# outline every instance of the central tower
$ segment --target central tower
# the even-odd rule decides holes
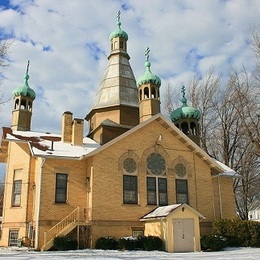
[[[138,90],[136,85],[136,81],[131,67],[129,62],[130,58],[127,52],[127,44],[128,36],[126,32],[121,29],[120,12],[118,12],[116,25],[117,29],[110,34],[111,52],[108,57],[109,63],[107,67],[91,110],[85,118],[89,123],[90,130],[88,136],[95,140],[98,143],[103,144],[109,141],[125,132],[138,124],[139,122]]]

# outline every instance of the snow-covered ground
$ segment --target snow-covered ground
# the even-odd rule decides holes
[[[90,260],[95,259],[100,259],[121,260],[125,259],[129,260],[134,259],[143,260],[154,259],[158,260],[191,259],[193,260],[206,259],[222,260],[227,259],[243,260],[260,259],[260,248],[229,248],[224,251],[218,252],[209,252],[175,253],[171,253],[155,251],[149,251],[151,252],[143,251],[115,251],[93,250],[89,249],[72,251],[60,251],[42,252],[30,251],[24,248],[0,248],[0,259],[14,259],[18,260],[45,259],[55,260],[68,259],[86,259]]]

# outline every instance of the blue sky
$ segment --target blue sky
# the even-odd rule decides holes
[[[13,89],[21,85],[28,60],[30,60],[29,84],[35,91],[37,96],[33,107],[32,130],[61,133],[61,116],[64,111],[72,111],[77,118],[83,118],[90,110],[105,70],[110,49],[109,34],[115,29],[117,11],[121,11],[121,28],[128,33],[128,52],[131,58],[130,62],[136,78],[143,74],[145,57],[144,53],[147,46],[151,48],[150,59],[152,66],[152,72],[162,79],[161,97],[168,84],[172,85],[179,97],[181,85],[188,85],[195,74],[204,75],[212,65],[225,74],[232,67],[238,68],[242,66],[252,67],[254,57],[248,45],[248,34],[250,26],[258,25],[260,14],[260,0],[254,0],[147,0],[138,1],[132,0],[27,0],[0,0],[0,39],[11,39],[13,43],[9,51],[10,65],[2,74],[5,79],[2,85],[6,98],[11,98]],[[0,126],[10,126],[12,106],[12,101],[1,107],[0,120]],[[87,134],[88,126],[86,122],[85,127]]]

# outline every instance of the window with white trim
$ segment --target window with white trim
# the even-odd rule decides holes
[[[166,178],[154,177],[147,177],[147,204],[150,205],[159,205],[161,206],[168,205],[167,188],[167,180]]]
[[[67,184],[68,174],[57,173],[56,176],[56,184],[55,199],[55,203],[66,203],[67,201]]]
[[[138,204],[138,189],[137,170],[137,163],[133,158],[129,157],[123,161],[123,173],[124,171],[123,180],[123,203],[126,204]]]
[[[13,182],[12,199],[12,204],[11,202],[12,207],[19,207],[21,206],[21,202],[22,184],[22,169],[15,169],[14,172]]]
[[[138,203],[137,190],[137,176],[124,175],[123,178],[123,200],[124,204],[136,204]]]
[[[187,180],[176,179],[176,201],[177,205],[179,203],[187,203],[188,205],[188,184]]]
[[[9,236],[8,245],[11,246],[18,246],[18,240],[19,230],[9,230]]]
[[[167,168],[166,163],[166,161],[162,154],[161,154],[157,152],[152,152],[154,153],[149,154],[146,161],[147,173],[151,176],[147,176],[147,204],[150,205],[158,205],[162,206],[164,205],[168,205],[167,188],[166,168]]]
[[[144,236],[144,230],[132,230],[132,236],[135,237],[140,237]]]

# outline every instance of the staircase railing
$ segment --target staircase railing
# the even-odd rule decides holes
[[[76,209],[71,212],[71,213],[58,223],[50,229],[49,230],[44,232],[44,245],[45,245],[59,233],[67,226],[72,223],[77,223],[79,220],[80,216],[80,209],[78,206]]]

